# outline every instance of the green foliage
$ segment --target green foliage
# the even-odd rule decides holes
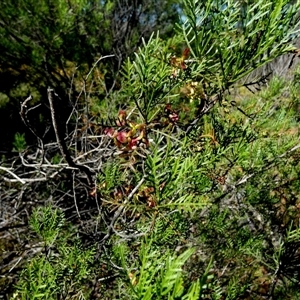
[[[125,83],[124,87],[121,91],[133,100],[142,116],[145,123],[149,122],[153,119],[157,112],[158,105],[166,102],[169,97],[171,92],[177,86],[170,79],[171,71],[171,67],[168,63],[170,59],[170,53],[167,52],[168,46],[165,46],[157,34],[156,38],[153,34],[147,43],[143,40],[143,46],[135,55],[135,60],[133,61],[128,60],[124,65],[122,73]]]
[[[201,288],[205,288],[204,279],[203,284],[201,287],[199,281],[190,284],[188,289],[185,287],[183,277],[182,278],[183,272],[182,268],[184,264],[190,257],[193,253],[195,249],[189,249],[177,256],[168,252],[163,254],[152,247],[151,239],[149,240],[145,240],[141,245],[139,256],[139,265],[135,264],[130,268],[137,270],[129,274],[130,286],[130,299],[137,299],[199,299]],[[125,261],[124,253],[120,251],[120,255],[123,257],[122,261]]]
[[[89,100],[100,102],[100,107],[108,91],[118,86],[116,78],[123,61],[133,54],[141,44],[141,35],[147,40],[154,30],[161,30],[162,36],[169,37],[173,31],[173,24],[179,20],[178,9],[180,5],[175,0],[161,1],[142,1],[138,4],[125,1],[97,1],[75,0],[62,2],[57,0],[41,1],[38,6],[34,1],[30,0],[14,3],[5,0],[0,3],[0,86],[1,90],[0,105],[4,109],[4,103],[10,102],[5,107],[5,112],[10,118],[0,118],[0,126],[11,124],[11,118],[15,119],[19,117],[19,103],[32,94],[34,99],[44,104],[47,100],[45,91],[49,85],[53,87],[63,100],[60,104],[63,112],[68,102],[74,103],[78,101],[82,104]],[[6,135],[2,134],[0,140],[3,146],[8,134],[10,140],[6,142],[11,146],[11,140],[14,132],[10,129]],[[95,72],[87,79],[87,73],[97,64]],[[42,123],[47,127],[49,116]],[[38,124],[32,121],[34,127]]]
[[[276,77],[269,81],[268,87],[254,95],[245,93],[245,87],[261,84],[261,80],[243,84],[238,80],[273,59],[295,49],[288,43],[298,35],[298,16],[299,2],[281,1],[206,1],[186,0],[178,32],[173,38],[163,40],[158,32],[145,39],[133,57],[128,56],[119,75],[120,89],[107,91],[104,103],[98,104],[99,112],[105,107],[111,109],[102,116],[89,116],[90,107],[95,114],[97,105],[86,100],[84,117],[75,106],[74,120],[81,119],[73,133],[65,137],[71,148],[79,143],[84,154],[73,158],[76,162],[86,156],[86,166],[94,182],[87,184],[84,169],[72,167],[72,176],[59,177],[60,183],[53,188],[59,197],[56,205],[62,205],[60,199],[70,197],[75,204],[65,203],[78,231],[90,237],[87,245],[96,241],[98,249],[95,261],[93,248],[85,250],[76,235],[76,229],[68,224],[60,211],[45,207],[34,210],[30,224],[40,240],[40,249],[23,270],[15,294],[16,299],[65,297],[92,298],[96,292],[106,299],[260,299],[280,296],[286,293],[295,297],[300,280],[297,268],[299,264],[300,171],[299,150],[298,72],[292,84]],[[36,174],[43,173],[49,161],[46,154],[44,162],[32,166],[40,166]],[[110,0],[104,6],[109,16],[117,8]],[[105,14],[97,14],[98,22],[106,21],[105,26],[111,25]],[[92,273],[96,281],[92,296],[87,284],[91,284]],[[51,167],[65,168],[55,156]],[[43,35],[51,39],[51,30],[43,27]],[[54,12],[68,13],[63,3],[60,11],[55,8]],[[63,47],[58,36],[54,48]],[[79,16],[86,13],[76,1],[78,7]],[[42,282],[43,274],[49,274],[46,283]],[[93,124],[94,118],[106,124]],[[34,52],[34,57],[42,57],[39,52]],[[83,138],[76,132],[86,132]],[[47,177],[58,176],[59,172]],[[48,13],[46,5],[43,12]]]
[[[29,261],[21,273],[16,287],[16,291],[12,298],[15,299],[57,299],[57,297],[64,297],[69,300],[71,295],[75,295],[79,299],[87,299],[88,295],[88,289],[83,285],[89,278],[91,271],[91,265],[93,258],[95,252],[93,248],[89,249],[84,249],[76,236],[72,233],[73,229],[68,228],[63,214],[60,210],[54,209],[50,206],[46,206],[35,209],[30,220],[31,227],[39,237],[40,242],[38,242],[34,257]]]
[[[160,214],[156,217],[152,235],[153,237],[153,244],[159,247],[168,247],[171,249],[175,249],[176,246],[182,244],[188,236],[189,224],[188,218],[189,214],[186,214],[181,211],[176,210],[166,214]]]
[[[252,49],[233,43],[230,35],[198,36],[199,25],[192,36],[187,42],[193,56],[189,65],[192,74],[182,72],[170,79],[173,72],[170,62],[171,55],[159,39],[153,37],[136,55],[135,60],[127,62],[124,68],[124,80],[123,87],[118,96],[122,99],[128,98],[133,101],[132,107],[138,111],[137,117],[148,125],[148,135],[153,141],[144,161],[144,171],[145,185],[149,188],[153,188],[153,194],[148,195],[155,212],[150,218],[143,218],[143,222],[147,222],[155,235],[137,251],[139,258],[140,266],[126,267],[124,254],[121,260],[124,270],[132,270],[130,281],[135,297],[145,299],[169,297],[173,299],[185,297],[183,281],[173,273],[180,273],[177,264],[179,258],[172,257],[174,265],[170,262],[169,254],[174,245],[170,242],[172,238],[180,245],[184,241],[176,236],[177,232],[170,223],[170,216],[162,211],[175,208],[188,213],[187,217],[195,216],[192,222],[199,236],[198,242],[205,253],[214,253],[216,267],[222,275],[210,288],[216,291],[209,296],[216,299],[221,297],[222,292],[219,287],[229,282],[224,293],[230,299],[246,296],[250,282],[255,280],[255,268],[259,269],[265,261],[255,254],[265,252],[268,239],[257,233],[257,228],[263,229],[261,211],[270,205],[262,195],[274,188],[271,181],[260,174],[272,176],[274,168],[281,159],[280,155],[295,145],[297,134],[284,135],[278,142],[278,129],[285,131],[295,125],[295,116],[288,103],[282,103],[281,110],[274,108],[274,98],[282,94],[283,84],[276,78],[271,81],[268,91],[259,95],[264,102],[255,97],[230,106],[230,114],[222,107],[216,108],[201,121],[193,138],[177,135],[168,127],[157,130],[150,126],[161,116],[165,103],[178,101],[176,89],[190,80],[202,80],[199,74],[204,74],[203,79],[208,87],[208,95],[221,92],[247,73],[268,61],[266,50],[276,55],[291,49],[276,44],[273,36],[268,40],[259,43]],[[237,6],[227,8],[218,16],[214,1],[205,4],[212,23],[207,25],[220,29],[221,19],[225,13],[237,12]],[[214,182],[222,179],[225,176],[224,189],[230,189],[230,184],[235,185],[236,195],[231,193],[231,198],[209,209],[210,202],[217,202],[218,196],[225,191]],[[208,273],[204,273],[203,277],[197,276],[198,280],[190,288],[196,295],[186,293],[186,297],[199,298],[201,289],[208,286]],[[244,28],[243,34],[250,34],[249,40],[252,36],[248,27],[256,22],[252,21],[259,16],[257,12]],[[200,49],[204,52],[199,54],[200,46],[197,41],[208,41],[211,51]],[[209,213],[204,213],[200,224],[197,216],[205,206]],[[236,183],[245,178],[245,190]],[[251,13],[264,3],[261,2],[249,9]],[[228,22],[234,24],[238,21],[234,14]],[[212,143],[202,139],[209,135],[212,137]],[[243,47],[234,53],[230,47]],[[253,269],[247,271],[249,261],[253,264]],[[212,30],[202,30],[201,33],[211,34]],[[279,6],[275,6],[274,19],[278,12]],[[194,21],[198,20],[200,12],[194,16]],[[195,142],[199,143],[199,148],[195,152]],[[242,196],[246,193],[250,196],[247,200]],[[164,266],[161,273],[157,275],[158,269]],[[244,53],[239,57],[235,57],[238,52]],[[165,256],[160,248],[163,244]],[[131,206],[125,207],[129,213]],[[227,204],[231,209],[224,209]],[[254,179],[247,181],[248,176]],[[270,183],[266,190],[266,182]],[[256,190],[260,186],[258,196]],[[198,277],[204,278],[202,283]],[[275,44],[268,43],[273,40]]]
[[[154,189],[155,197],[159,207],[176,207],[180,208],[193,209],[193,207],[202,207],[206,205],[205,191],[207,190],[207,186],[203,185],[203,181],[197,181],[198,178],[193,175],[202,173],[201,167],[203,156],[200,155],[188,156],[183,152],[184,146],[184,140],[178,149],[174,141],[173,143],[167,138],[165,146],[161,147],[156,146],[153,150],[151,154],[147,156],[146,162],[146,180]],[[200,191],[199,195],[193,192],[196,188]],[[202,183],[202,187],[198,185]]]
[[[57,154],[53,156],[51,162],[54,164],[59,164],[60,163],[62,158],[61,159],[61,155]]]
[[[5,107],[8,102],[9,102],[9,98],[6,94],[2,93],[0,93],[0,108],[1,108]]]
[[[63,213],[58,210],[53,210],[51,206],[47,206],[45,207],[40,207],[35,210],[34,211],[30,220],[30,225],[33,230],[38,234],[47,247],[51,246],[56,240],[58,236],[62,226],[64,225],[64,220]]]
[[[119,164],[114,161],[108,161],[103,169],[103,173],[98,174],[98,178],[99,184],[101,191],[105,193],[109,193],[113,191],[116,187],[120,186],[121,182],[123,181],[120,164]]]
[[[14,150],[20,152],[26,149],[27,146],[25,138],[25,133],[21,134],[18,132],[17,132],[14,137],[14,143],[13,141]]]
[[[216,1],[212,0],[203,2],[195,0],[184,1],[184,13],[186,20],[181,28],[186,42],[192,53],[192,60],[196,61],[192,65],[193,77],[197,79],[206,82],[209,87],[208,94],[211,95],[220,90],[225,90],[240,79],[251,72],[282,54],[290,51],[294,48],[290,44],[291,40],[298,35],[299,29],[297,14],[300,5],[298,1],[292,5],[289,0],[281,1],[272,1],[262,0],[254,2],[226,1]]]

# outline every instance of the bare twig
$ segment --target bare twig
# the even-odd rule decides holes
[[[23,179],[22,179],[7,168],[0,166],[0,170],[2,170],[10,174],[15,178],[16,178],[17,181],[23,183],[21,184],[25,184],[27,182]]]
[[[64,158],[67,162],[70,167],[76,168],[85,173],[87,177],[88,183],[91,187],[93,182],[92,177],[94,173],[94,171],[87,167],[87,166],[75,163],[75,162],[72,158],[66,145],[64,138],[64,131],[59,126],[58,118],[56,114],[57,110],[58,110],[57,106],[55,102],[55,97],[59,97],[54,93],[54,89],[48,88],[48,98],[50,106],[52,121],[56,137],[56,138],[60,151]]]
[[[35,107],[28,109],[27,106],[28,104],[33,98],[31,94],[29,97],[25,99],[21,105],[20,115],[22,120],[24,123],[29,129],[37,139],[40,145],[40,147],[42,151],[42,157],[41,164],[43,163],[44,155],[44,144],[42,139],[31,125],[27,115],[29,111],[37,107],[36,105]]]
[[[78,217],[79,217],[80,220],[81,218],[78,207],[77,202],[76,194],[75,183],[75,174],[73,171],[73,195],[74,203]]]
[[[108,58],[116,56],[114,55],[105,55],[107,56],[100,57],[95,63],[87,75],[86,74],[85,80],[87,80],[89,76],[92,72],[98,63],[102,60]]]

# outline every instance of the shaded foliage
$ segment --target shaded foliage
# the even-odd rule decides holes
[[[41,115],[40,119],[33,119],[35,126],[41,128],[41,135],[45,135],[49,114],[46,103],[47,95],[45,91],[48,86],[53,87],[63,100],[60,110],[66,119],[72,110],[72,106],[78,99],[80,90],[73,86],[85,76],[99,58],[109,55],[109,59],[103,60],[100,66],[98,75],[102,78],[104,84],[98,85],[97,94],[105,97],[107,91],[119,87],[116,77],[124,60],[134,52],[141,43],[141,37],[148,38],[154,30],[161,30],[162,36],[166,38],[173,33],[173,24],[179,20],[177,9],[179,5],[173,1],[83,1],[79,0],[71,1],[41,1],[38,6],[34,1],[28,0],[14,3],[8,1],[2,1],[0,5],[0,38],[0,87],[1,91],[0,102],[10,102],[1,108],[1,127],[11,123],[11,118],[16,119],[20,101],[32,93],[35,102],[42,104],[35,116]],[[10,142],[15,132],[8,131],[0,138],[6,149],[11,147]],[[21,132],[27,130],[19,123],[15,123]],[[32,142],[31,136],[26,132],[27,137]]]

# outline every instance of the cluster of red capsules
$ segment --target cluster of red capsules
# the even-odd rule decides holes
[[[136,123],[129,120],[125,111],[121,109],[118,114],[118,118],[115,123],[116,123],[116,127],[109,127],[105,128],[104,133],[113,139],[116,146],[121,150],[126,151],[135,150],[138,146],[142,144],[146,147],[150,146],[149,145],[149,141],[147,137],[146,129],[146,125],[143,123]],[[164,127],[170,124],[175,124],[179,121],[179,116],[177,112],[171,108],[171,104],[165,104],[164,114],[160,120],[161,125]]]
[[[121,150],[127,150],[127,151],[136,149],[141,143],[148,147],[149,143],[146,133],[146,127],[144,123],[137,124],[127,119],[127,115],[125,111],[121,110],[118,115],[118,118],[116,122],[116,128],[112,127],[106,128],[104,131],[105,134],[113,139],[116,146]]]

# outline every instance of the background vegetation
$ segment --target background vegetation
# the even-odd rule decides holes
[[[212,1],[110,1],[42,1],[39,6],[28,0],[14,5],[7,1],[0,3],[0,75],[2,79],[0,101],[2,128],[12,127],[1,136],[2,158],[0,168],[0,236],[0,289],[3,299],[299,299],[300,198],[299,127],[299,68],[291,69],[296,64],[298,52],[295,42],[299,34],[299,1]],[[275,59],[281,60],[285,54],[285,77],[267,73]]]

